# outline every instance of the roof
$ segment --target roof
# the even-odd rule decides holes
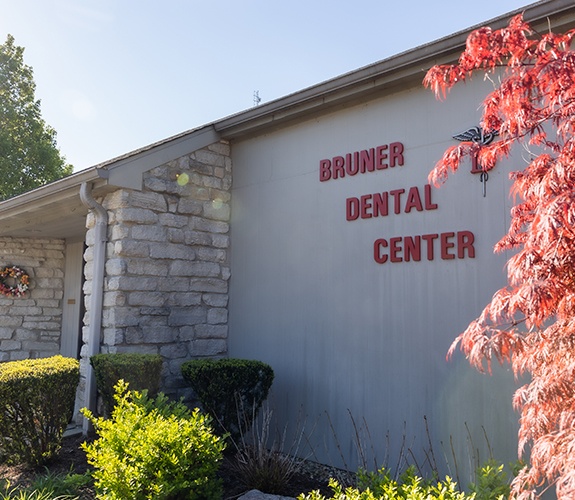
[[[548,24],[559,32],[575,24],[575,6],[572,0],[543,0],[432,42],[401,53],[286,96],[249,109],[198,128],[192,129],[73,174],[67,177],[0,203],[0,236],[84,239],[86,209],[79,199],[79,189],[82,183],[91,183],[96,196],[121,187],[141,189],[143,172],[222,139],[231,141],[238,140],[280,128],[322,114],[370,100],[375,96],[387,95],[410,86],[420,85],[427,69],[435,64],[453,62],[463,50],[468,33],[480,26],[488,25],[495,29],[504,27],[512,16],[523,11],[525,19],[535,26],[540,25],[546,28]]]

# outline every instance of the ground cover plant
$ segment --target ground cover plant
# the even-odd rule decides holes
[[[527,374],[528,382],[516,391],[513,401],[515,407],[521,412],[519,436],[520,454],[529,456],[529,462],[513,481],[513,495],[522,500],[538,496],[546,487],[555,486],[558,499],[575,499],[575,318],[575,120],[575,52],[571,49],[575,29],[560,35],[552,32],[537,33],[518,15],[503,29],[480,28],[469,35],[466,48],[456,64],[432,67],[423,82],[441,97],[456,84],[467,81],[477,72],[489,76],[495,88],[484,100],[481,127],[486,134],[497,135],[497,139],[487,145],[471,140],[449,148],[430,175],[430,181],[437,185],[445,181],[449,174],[456,171],[464,158],[476,159],[481,169],[487,172],[495,167],[498,160],[509,156],[513,145],[520,146],[529,160],[510,175],[513,181],[511,190],[515,200],[508,232],[495,246],[496,251],[515,251],[507,263],[508,285],[497,292],[478,318],[460,335],[450,349],[450,355],[459,346],[472,364],[481,371],[489,369],[492,360],[510,364],[517,378]]]

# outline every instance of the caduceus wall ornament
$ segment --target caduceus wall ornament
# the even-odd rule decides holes
[[[482,146],[490,144],[498,134],[498,131],[485,132],[480,126],[475,126],[463,132],[453,136],[454,139],[464,142],[473,142]],[[472,166],[471,173],[475,174],[480,173],[480,181],[482,182],[483,196],[486,197],[486,184],[489,177],[488,172],[483,169],[479,163],[477,155],[472,158]]]

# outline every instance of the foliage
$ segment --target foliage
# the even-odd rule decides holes
[[[141,391],[145,389],[150,397],[155,397],[159,392],[162,366],[162,359],[160,355],[134,353],[102,353],[91,357],[90,362],[94,370],[98,391],[101,395],[104,408],[104,416],[110,416],[114,405],[114,387],[121,379],[128,383],[133,390]]]
[[[358,486],[344,488],[335,480],[330,480],[329,486],[334,491],[331,498],[339,500],[450,500],[471,500],[475,498],[474,494],[468,494],[458,491],[457,484],[448,477],[443,481],[433,482],[424,480],[416,475],[414,467],[409,467],[401,477],[399,481],[392,479],[388,471],[381,469],[374,473],[358,472]],[[309,494],[298,496],[298,500],[327,500],[319,491],[314,491]]]
[[[39,476],[34,479],[26,491],[32,492],[36,491],[50,493],[51,498],[77,498],[78,493],[85,489],[89,488],[93,484],[93,480],[89,472],[82,474],[70,472],[66,474],[54,473],[47,469],[46,473]]]
[[[282,495],[286,493],[290,482],[298,470],[302,460],[296,456],[303,433],[298,433],[290,446],[286,448],[287,427],[280,435],[272,435],[271,424],[273,413],[269,408],[263,408],[259,418],[255,419],[250,431],[242,434],[240,443],[236,443],[236,453],[232,468],[236,474],[238,481],[248,490],[255,489],[265,493]]]
[[[477,482],[471,484],[469,488],[471,492],[475,493],[475,500],[498,500],[502,498],[507,499],[510,494],[510,486],[503,464],[498,464],[492,459],[481,466],[477,475]]]
[[[35,99],[35,86],[32,68],[24,64],[23,57],[24,49],[15,45],[13,36],[8,35],[5,43],[0,46],[0,201],[9,198],[65,176],[72,173],[72,166],[66,164],[56,145],[56,132],[43,121],[40,110],[40,101]]]
[[[11,487],[10,483],[5,483],[0,490],[0,500],[78,500],[79,497],[70,495],[55,495],[53,490],[49,488],[43,489],[22,489],[15,487]]]
[[[128,391],[128,386],[123,380],[116,385],[116,404],[110,419],[97,418],[84,408],[83,413],[93,424],[99,436],[93,443],[81,445],[87,454],[88,463],[94,467],[93,476],[98,498],[113,500],[174,499],[181,498],[210,500],[220,498],[222,486],[216,476],[224,447],[223,440],[212,433],[209,417],[200,414],[198,408],[192,412],[181,402],[171,402],[161,392],[156,399],[149,399],[145,391]]]
[[[4,460],[10,463],[25,462],[34,465],[45,463],[60,450],[63,433],[73,413],[76,391],[79,380],[79,364],[77,360],[57,355],[49,358],[15,361],[0,364],[0,454]]]
[[[78,492],[87,487],[91,484],[92,480],[91,476],[87,473],[83,474],[76,474],[72,473],[64,474],[57,474],[49,472],[38,477],[27,487],[12,487],[9,482],[0,483],[0,500],[78,500],[84,497],[78,496]]]
[[[264,400],[266,399],[274,377],[273,369],[262,361],[228,358],[219,360],[205,359],[192,360],[183,364],[181,369],[183,377],[191,386],[203,407],[213,418],[218,432],[222,435],[230,433],[232,439],[236,441],[240,439],[242,432],[241,425],[247,430],[256,416]]]
[[[477,319],[471,323],[450,348],[450,355],[459,345],[473,366],[483,371],[485,362],[489,371],[491,359],[510,363],[516,376],[529,375],[529,382],[521,387],[514,396],[514,406],[521,411],[519,438],[521,456],[530,445],[530,464],[522,470],[513,482],[512,490],[520,498],[530,498],[538,493],[537,487],[555,483],[558,499],[575,497],[575,377],[575,156],[575,54],[571,47],[575,32],[536,34],[519,14],[503,29],[480,28],[469,35],[466,48],[457,64],[431,67],[423,82],[440,96],[457,83],[469,79],[474,72],[498,73],[499,82],[485,100],[481,125],[484,130],[497,132],[500,139],[486,146],[476,143],[464,142],[447,150],[430,175],[430,179],[437,184],[444,181],[450,171],[455,172],[463,158],[476,155],[484,170],[491,170],[498,160],[509,155],[513,145],[519,144],[529,151],[532,159],[527,166],[511,174],[516,203],[511,212],[509,232],[495,246],[496,251],[515,250],[508,262],[508,286],[498,291]]]

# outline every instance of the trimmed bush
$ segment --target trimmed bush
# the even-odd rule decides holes
[[[40,465],[51,459],[60,450],[63,433],[73,414],[76,391],[79,380],[79,362],[75,359],[58,356],[53,357],[0,363],[0,458],[9,463],[27,463],[33,465]]]
[[[146,392],[129,391],[126,383],[121,381],[116,385],[115,406],[110,419],[96,418],[85,408],[82,412],[93,424],[99,436],[93,443],[81,445],[87,454],[88,463],[96,469],[92,473],[98,498],[113,500],[171,499],[214,500],[221,498],[221,481],[216,477],[225,443],[211,431],[209,416],[201,414],[197,408],[192,412],[181,402],[169,402],[167,397],[160,393],[156,399],[149,399]]]
[[[221,435],[229,433],[232,439],[238,442],[243,432],[250,428],[264,400],[266,399],[274,378],[274,372],[270,366],[260,361],[230,358],[217,360],[207,359],[192,360],[184,363],[181,368],[183,377],[191,386],[206,412],[212,416],[216,430]]]
[[[161,379],[162,359],[160,355],[134,353],[107,353],[92,356],[89,361],[94,369],[97,389],[102,399],[104,416],[110,416],[114,405],[114,388],[120,379],[126,381],[132,390],[140,391],[147,390],[149,397],[155,397],[158,393]]]

